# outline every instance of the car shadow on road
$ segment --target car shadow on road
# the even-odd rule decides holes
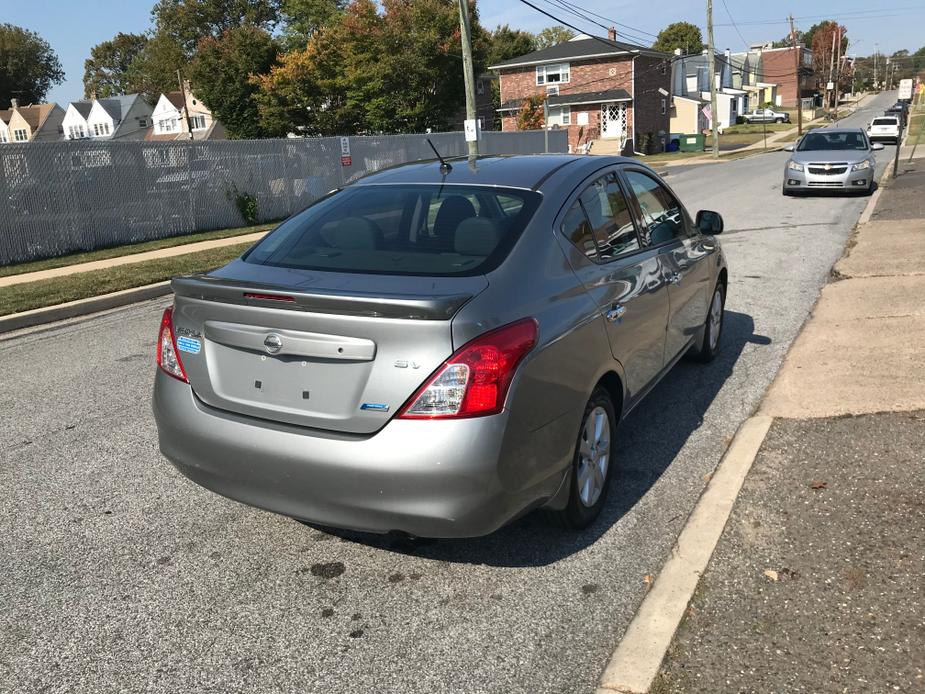
[[[349,542],[355,542],[385,550],[449,562],[509,567],[541,566],[554,563],[589,546],[614,525],[645,495],[672,463],[688,439],[703,423],[703,416],[730,375],[746,344],[769,345],[769,338],[755,334],[752,316],[726,310],[722,350],[711,364],[702,365],[686,359],[681,361],[623,422],[618,433],[617,470],[606,505],[597,521],[583,532],[577,533],[558,527],[541,513],[530,513],[490,535],[482,538],[445,540],[413,539],[389,535],[385,536],[325,528],[321,530]]]

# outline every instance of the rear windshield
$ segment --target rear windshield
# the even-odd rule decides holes
[[[797,151],[844,150],[868,150],[868,144],[865,136],[860,132],[825,132],[813,131],[804,136],[797,147]]]
[[[880,125],[893,126],[897,125],[899,118],[889,117],[887,118],[876,118],[872,120],[872,125],[876,126]]]
[[[246,262],[292,268],[378,274],[441,276],[461,276],[485,273],[495,268],[505,259],[540,202],[540,194],[529,191],[480,186],[402,184],[398,185],[358,185],[333,193],[285,222],[243,257]]]

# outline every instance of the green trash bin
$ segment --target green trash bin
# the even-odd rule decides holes
[[[679,151],[684,152],[692,152],[703,151],[705,142],[705,136],[702,134],[682,134],[679,138]]]

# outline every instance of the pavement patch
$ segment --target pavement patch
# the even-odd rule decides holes
[[[636,614],[603,673],[598,692],[604,694],[616,691],[637,694],[648,692],[702,574],[719,539],[740,488],[772,422],[770,417],[755,416],[743,423],[680,534],[677,543]]]

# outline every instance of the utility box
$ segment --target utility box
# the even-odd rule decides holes
[[[705,136],[702,134],[682,134],[679,138],[679,150],[682,152],[689,152],[704,151]]]

